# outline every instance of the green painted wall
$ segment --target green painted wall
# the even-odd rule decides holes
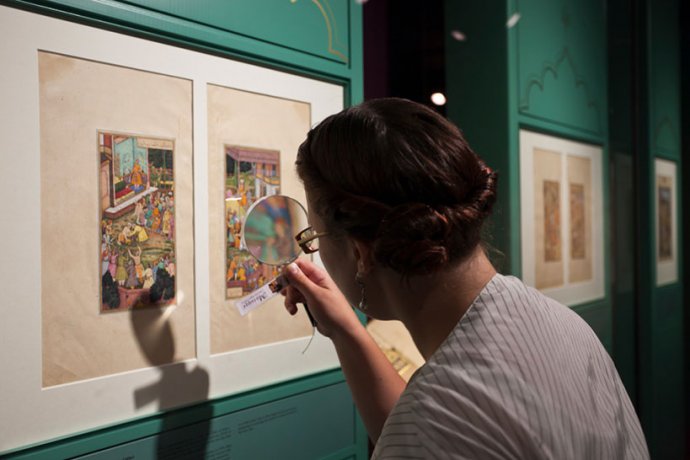
[[[367,435],[356,413],[349,391],[340,371],[331,371],[291,382],[217,400],[78,435],[16,452],[3,457],[14,460],[51,460],[69,458],[87,458],[91,460],[169,458],[175,454],[184,459],[217,458],[236,458],[243,459],[266,458],[297,459],[368,459]]]
[[[447,55],[448,117],[461,127],[473,147],[499,174],[499,194],[497,211],[490,225],[491,241],[499,254],[494,259],[503,272],[521,275],[520,226],[519,129],[527,129],[603,146],[603,166],[604,190],[608,189],[608,144],[606,48],[606,21],[605,10],[600,0],[572,1],[507,0],[488,4],[446,1],[447,30],[459,29],[468,37],[466,41],[456,41],[449,34],[446,43]],[[609,351],[612,345],[612,314],[609,287],[603,300],[573,307],[592,327]],[[507,20],[516,13],[521,15],[515,27],[507,28]],[[605,229],[608,221],[608,193],[604,194]],[[605,257],[607,280],[609,276],[609,257]],[[605,231],[604,246],[608,248],[609,236]]]
[[[680,75],[677,0],[624,0],[508,0],[478,3],[447,0],[446,4],[448,116],[461,127],[472,146],[499,172],[498,210],[491,224],[491,242],[496,249],[493,257],[501,271],[521,275],[520,226],[519,129],[524,128],[603,146],[604,156],[606,295],[604,300],[573,307],[593,328],[614,359],[623,380],[639,412],[653,458],[685,458],[684,381],[683,289],[680,282],[661,287],[656,287],[656,263],[654,158],[665,158],[678,163],[678,191],[681,187]],[[452,30],[461,30],[468,39],[458,42],[449,35]],[[510,29],[506,22],[517,12],[521,19]],[[679,259],[679,281],[683,276],[683,261]],[[683,216],[679,193],[679,223]],[[677,234],[684,235],[680,222]],[[681,236],[678,254],[683,252]]]
[[[575,1],[548,1],[522,0],[511,5],[521,16],[512,41],[517,53],[517,65],[519,109],[525,123],[534,118],[585,132],[602,141],[606,139],[606,112],[607,102],[605,2],[595,0]]]
[[[474,149],[499,175],[498,200],[493,218],[489,225],[489,243],[493,246],[492,259],[502,272],[520,274],[519,223],[519,202],[514,191],[519,189],[517,153],[517,106],[515,86],[509,83],[513,66],[509,65],[508,35],[505,29],[506,11],[506,1],[486,2],[478,6],[473,2],[446,1],[446,89],[448,102],[447,109],[448,117],[459,126]],[[449,32],[454,30],[459,30],[468,37],[466,42],[454,41]]]
[[[229,1],[207,0],[131,0],[122,3],[130,3],[152,11],[164,13],[173,17],[182,18],[218,29],[317,56],[344,64],[349,62],[349,8],[355,6],[354,2],[326,0],[237,0]]]
[[[244,1],[208,0],[201,1],[171,0],[162,1],[78,0],[0,0],[0,3],[116,31],[234,58],[343,84],[348,92],[346,103],[363,100],[362,56],[362,7],[345,0],[278,0]]]
[[[642,142],[635,138],[640,132],[634,128],[638,107],[631,98],[643,72],[633,71],[639,36],[633,33],[633,10],[628,0],[609,0],[609,9],[619,12],[608,16],[609,86],[609,128],[611,197],[612,273],[613,333],[612,354],[622,379],[632,400],[638,401],[637,370],[638,323],[636,281],[637,243],[637,224],[640,215],[638,206],[634,199],[636,187],[635,164]]]
[[[648,116],[640,121],[641,129],[646,129],[648,142],[640,160],[641,180],[640,189],[642,196],[642,218],[648,223],[646,244],[641,246],[646,264],[640,265],[640,278],[646,285],[640,307],[640,412],[643,425],[647,433],[653,458],[684,458],[684,437],[687,432],[684,428],[684,362],[683,311],[682,260],[678,261],[679,273],[678,282],[659,287],[656,283],[656,216],[654,158],[663,158],[674,161],[677,167],[678,230],[678,254],[683,254],[682,203],[681,197],[682,183],[681,170],[680,105],[679,3],[675,0],[648,0],[643,12],[646,29],[646,44],[644,57],[646,64],[646,101]]]
[[[154,40],[332,82],[344,86],[345,106],[360,102],[363,97],[362,54],[362,7],[348,0],[130,0],[0,0],[2,4]],[[199,458],[199,452],[214,453],[222,457],[231,451],[233,458],[291,458],[360,459],[368,458],[368,439],[341,372],[337,370],[304,377],[293,381],[202,403],[192,407],[175,410],[22,449],[8,454],[9,459],[51,459],[84,456],[88,458],[153,458],[165,449],[182,449],[175,443],[186,440],[187,447],[196,442],[188,458]]]

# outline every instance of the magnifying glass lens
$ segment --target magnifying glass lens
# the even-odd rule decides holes
[[[308,226],[307,213],[299,202],[292,198],[280,195],[273,195],[259,200],[248,210],[243,229],[244,241],[246,248],[258,261],[270,265],[284,265],[290,263],[299,256],[301,249],[295,238],[297,234]]]
[[[318,235],[309,227],[306,209],[296,200],[286,196],[274,195],[260,199],[254,203],[247,213],[244,224],[243,233],[244,246],[259,262],[269,265],[285,265],[295,260],[302,251],[302,245],[307,253],[315,252],[318,248]],[[242,314],[264,302],[261,298],[261,288],[237,303],[239,309]],[[279,281],[282,275],[269,283],[268,290],[274,295],[281,289]],[[316,323],[305,302],[304,306],[310,321],[315,331]]]

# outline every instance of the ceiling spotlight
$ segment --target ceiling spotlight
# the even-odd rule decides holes
[[[431,99],[432,103],[438,106],[442,106],[446,104],[447,100],[444,94],[440,92],[436,92],[431,95],[430,99]]]
[[[456,40],[457,41],[464,41],[467,39],[466,38],[465,34],[458,30],[452,30],[451,33],[452,38]]]
[[[362,4],[367,3],[368,0],[356,0],[354,1],[358,4]]]

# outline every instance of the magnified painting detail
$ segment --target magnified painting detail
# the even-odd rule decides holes
[[[307,227],[306,213],[299,203],[290,198],[281,196],[272,196],[256,204],[245,220],[245,228],[244,232],[246,248],[250,253],[263,262],[273,265],[281,265],[289,263],[300,254],[301,249],[294,236]]]
[[[543,185],[544,209],[544,232],[545,254],[545,261],[550,262],[557,261],[561,261],[561,228],[560,205],[560,183],[556,181],[544,180]]]
[[[169,305],[175,302],[175,226],[173,154],[174,142],[170,140],[105,132],[99,132],[101,227],[101,312],[126,311],[134,308],[157,307]]]
[[[672,195],[671,178],[664,176],[658,176],[658,225],[659,229],[658,244],[658,257],[661,262],[673,259],[672,242]]]
[[[225,186],[226,265],[226,299],[241,297],[260,287],[278,275],[279,268],[259,263],[246,249],[241,248],[242,228],[247,211],[257,199],[280,193],[280,152],[276,151],[236,146],[225,146],[226,165]]]
[[[586,255],[585,198],[585,189],[583,184],[570,183],[570,216],[571,238],[570,245],[571,255],[571,259],[585,259]]]

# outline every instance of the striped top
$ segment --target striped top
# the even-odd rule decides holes
[[[412,378],[387,420],[371,459],[419,459],[442,458],[493,459],[649,459],[647,447],[637,416],[611,359],[590,327],[573,311],[524,284],[518,279],[497,274],[486,286],[454,329],[439,348]]]

